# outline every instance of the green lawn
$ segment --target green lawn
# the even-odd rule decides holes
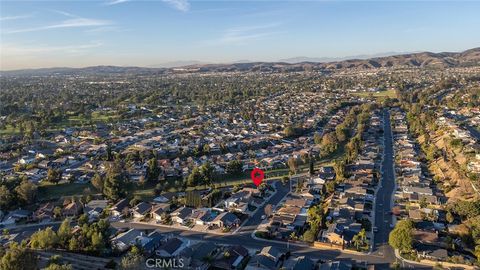
[[[397,91],[393,89],[390,89],[390,90],[375,92],[357,92],[352,94],[355,95],[362,97],[367,97],[372,96],[378,99],[388,97],[392,98],[396,98],[397,96]]]
[[[38,197],[39,201],[45,201],[58,199],[65,196],[82,195],[94,194],[96,191],[94,187],[89,183],[85,184],[71,183],[62,183],[57,185],[49,183],[41,183],[38,188]]]
[[[129,185],[128,189],[133,196],[138,196],[145,200],[151,199],[155,197],[155,184],[146,183],[142,186],[133,184]],[[238,185],[248,184],[252,182],[251,177],[247,174],[236,176],[226,176],[222,177],[214,182],[217,187],[224,187]],[[288,176],[288,168],[283,170],[277,170],[271,171],[274,173],[266,172],[265,181],[269,181],[281,179],[284,176]],[[170,192],[177,192],[182,191],[174,186],[175,179],[167,182],[166,187],[163,191]],[[196,187],[187,187],[186,191],[190,191],[198,189],[205,189],[209,187],[208,185],[200,185]]]
[[[5,135],[13,135],[19,132],[19,129],[17,128],[13,128],[13,126],[9,125],[7,125],[5,129],[0,129],[0,136]]]
[[[66,115],[66,119],[60,122],[49,125],[47,129],[48,132],[53,132],[61,130],[67,127],[75,127],[82,126],[82,124],[86,124],[90,122],[95,124],[96,123],[106,123],[112,120],[118,119],[118,116],[111,114],[110,115],[102,113],[96,112],[92,113],[92,119],[88,120],[82,116],[75,115],[67,112]],[[10,125],[7,125],[5,129],[0,129],[0,136],[5,136],[17,134],[20,130],[18,128],[14,128]]]

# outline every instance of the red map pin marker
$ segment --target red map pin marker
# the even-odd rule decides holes
[[[257,168],[254,168],[251,173],[251,178],[254,184],[258,187],[260,185],[264,178],[264,173],[261,169]]]

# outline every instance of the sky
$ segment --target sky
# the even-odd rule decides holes
[[[0,70],[49,67],[80,67],[98,65],[143,66],[157,66],[165,63],[192,60],[214,63],[242,61],[274,61],[295,57],[343,57],[394,52],[445,51],[461,51],[480,46],[480,1],[275,1],[271,0],[253,1],[246,0],[242,1],[221,0],[213,1],[190,0],[82,0],[44,1],[0,0]]]

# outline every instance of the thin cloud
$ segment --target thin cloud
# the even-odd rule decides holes
[[[59,23],[43,26],[29,28],[9,30],[5,31],[6,34],[22,33],[29,32],[48,30],[55,29],[74,28],[87,27],[96,27],[110,25],[114,24],[111,21],[87,18],[77,17],[73,17],[75,18],[65,20]]]
[[[1,45],[1,51],[3,55],[13,56],[18,55],[31,55],[47,53],[56,53],[60,52],[67,53],[75,53],[84,52],[90,49],[99,47],[103,45],[101,42],[93,42],[95,43],[81,44],[77,45],[55,46],[41,45],[29,46],[14,44],[10,44]]]
[[[184,12],[186,12],[190,10],[190,3],[187,1],[189,0],[159,0],[167,4],[177,10]],[[106,2],[104,5],[110,6],[132,1],[133,0],[113,0]]]
[[[0,21],[5,21],[14,20],[30,18],[33,16],[30,14],[27,15],[22,15],[12,16],[0,17]]]
[[[101,26],[99,27],[98,27],[90,29],[84,31],[84,33],[98,33],[115,32],[123,32],[126,30],[123,30],[115,26]]]
[[[63,15],[67,17],[75,18],[79,18],[79,16],[73,14],[65,11],[54,9],[48,9],[49,11]]]
[[[190,9],[190,3],[186,0],[161,0],[165,3],[166,3],[172,7],[180,11],[185,12],[189,11]]]
[[[112,0],[114,1],[110,1],[104,4],[110,6],[112,5],[115,5],[131,1],[129,0]]]

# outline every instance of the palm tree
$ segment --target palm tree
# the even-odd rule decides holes
[[[354,244],[356,249],[359,250],[363,247],[369,244],[368,243],[366,236],[366,232],[365,229],[362,229],[359,233],[354,236],[352,240]]]

